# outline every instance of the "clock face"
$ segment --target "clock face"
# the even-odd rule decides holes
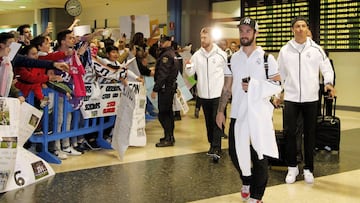
[[[68,0],[65,4],[65,9],[68,14],[72,16],[78,16],[80,15],[82,11],[82,7],[80,2],[77,0]]]

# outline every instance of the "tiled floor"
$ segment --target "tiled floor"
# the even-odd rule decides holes
[[[241,202],[239,191],[241,184],[238,176],[227,154],[227,140],[223,140],[224,155],[218,164],[214,164],[205,154],[209,147],[206,139],[203,115],[198,119],[193,118],[193,105],[192,107],[188,115],[184,115],[182,120],[176,122],[176,146],[167,148],[155,148],[155,144],[162,135],[162,130],[158,121],[147,122],[147,145],[143,147],[130,147],[127,151],[123,160],[119,159],[117,154],[112,150],[105,150],[88,152],[79,157],[71,157],[60,165],[52,165],[57,174],[51,179],[25,188],[21,190],[13,191],[0,195],[0,202],[84,202],[88,203],[95,202],[147,203],[198,202],[211,203],[226,202]],[[274,167],[269,170],[270,178],[264,198],[265,203],[280,202],[360,202],[359,190],[360,170],[360,112],[336,111],[342,122],[341,153],[318,152],[316,156],[315,171],[316,180],[314,185],[306,185],[300,176],[295,184],[288,185],[283,182],[287,170],[282,167]],[[281,126],[281,112],[276,110],[274,118],[276,129]]]

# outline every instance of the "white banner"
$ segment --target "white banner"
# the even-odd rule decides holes
[[[183,98],[186,101],[184,102],[191,100],[193,97],[191,93],[186,85],[182,75],[181,76],[180,71],[177,76],[177,81],[176,79],[177,85],[178,90],[180,90]]]
[[[133,114],[132,124],[130,134],[129,141],[129,145],[132,146],[145,146],[146,144],[146,140],[145,125],[146,123],[145,118],[146,96],[146,89],[144,85],[138,82],[129,82],[129,86],[133,91],[135,95],[135,108]]]
[[[146,93],[145,87],[141,83],[135,82],[129,82],[129,85],[125,87],[122,96],[120,100],[121,104],[118,110],[114,129],[113,134],[112,145],[113,149],[117,150],[121,159],[123,158],[126,150],[129,146],[146,146],[145,120]]]
[[[157,110],[158,110],[158,100],[157,95],[155,99],[154,100],[151,96],[151,92],[152,93],[155,82],[154,81],[154,77],[146,76],[144,76],[145,81],[146,93],[148,98],[152,104],[154,109]]]
[[[110,116],[116,115],[117,110],[120,105],[121,89],[122,84],[118,83],[112,84],[101,84],[97,86],[90,84],[85,84],[86,90],[86,97],[84,97],[84,102],[82,106],[81,105],[81,110],[82,114],[85,119],[90,118]]]
[[[125,33],[128,39],[132,37],[132,33],[142,32],[145,38],[149,38],[150,36],[150,23],[149,16],[147,15],[131,15],[129,16],[120,16],[119,21],[119,22],[121,33]]]
[[[182,110],[185,115],[189,110],[189,107],[180,89],[177,89],[175,95],[174,93],[173,107],[173,111],[178,111]]]

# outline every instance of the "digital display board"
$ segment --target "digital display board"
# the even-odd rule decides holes
[[[279,51],[282,46],[293,37],[290,26],[291,20],[296,16],[301,15],[308,18],[309,20],[316,23],[314,30],[320,45],[325,49],[331,51],[360,51],[360,0],[322,0],[318,3],[319,7],[311,7],[315,4],[310,4],[311,0],[244,0],[243,7],[243,16],[249,16],[254,18],[259,21],[260,33],[257,39],[257,44],[261,46],[268,51]],[[313,20],[309,18],[310,10]]]
[[[360,1],[348,0],[320,0],[320,45],[324,47],[325,49],[334,51],[339,50],[360,51]]]
[[[257,45],[262,46],[263,49],[267,51],[279,51],[281,47],[287,43],[293,36],[291,29],[291,20],[296,16],[302,15],[300,16],[308,17],[309,13],[309,5],[307,1],[284,1],[278,4],[274,1],[270,3],[265,3],[261,4],[258,0],[256,4],[255,1],[249,0],[245,1],[244,8],[244,16],[249,16],[257,20],[259,24],[259,35],[257,38]]]

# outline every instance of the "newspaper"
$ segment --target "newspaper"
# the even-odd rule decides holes
[[[23,145],[33,132],[40,122],[42,114],[43,113],[25,102],[21,104],[17,98],[8,98],[0,97],[0,193],[20,188],[54,175],[55,173],[48,163],[30,152],[24,149]]]

